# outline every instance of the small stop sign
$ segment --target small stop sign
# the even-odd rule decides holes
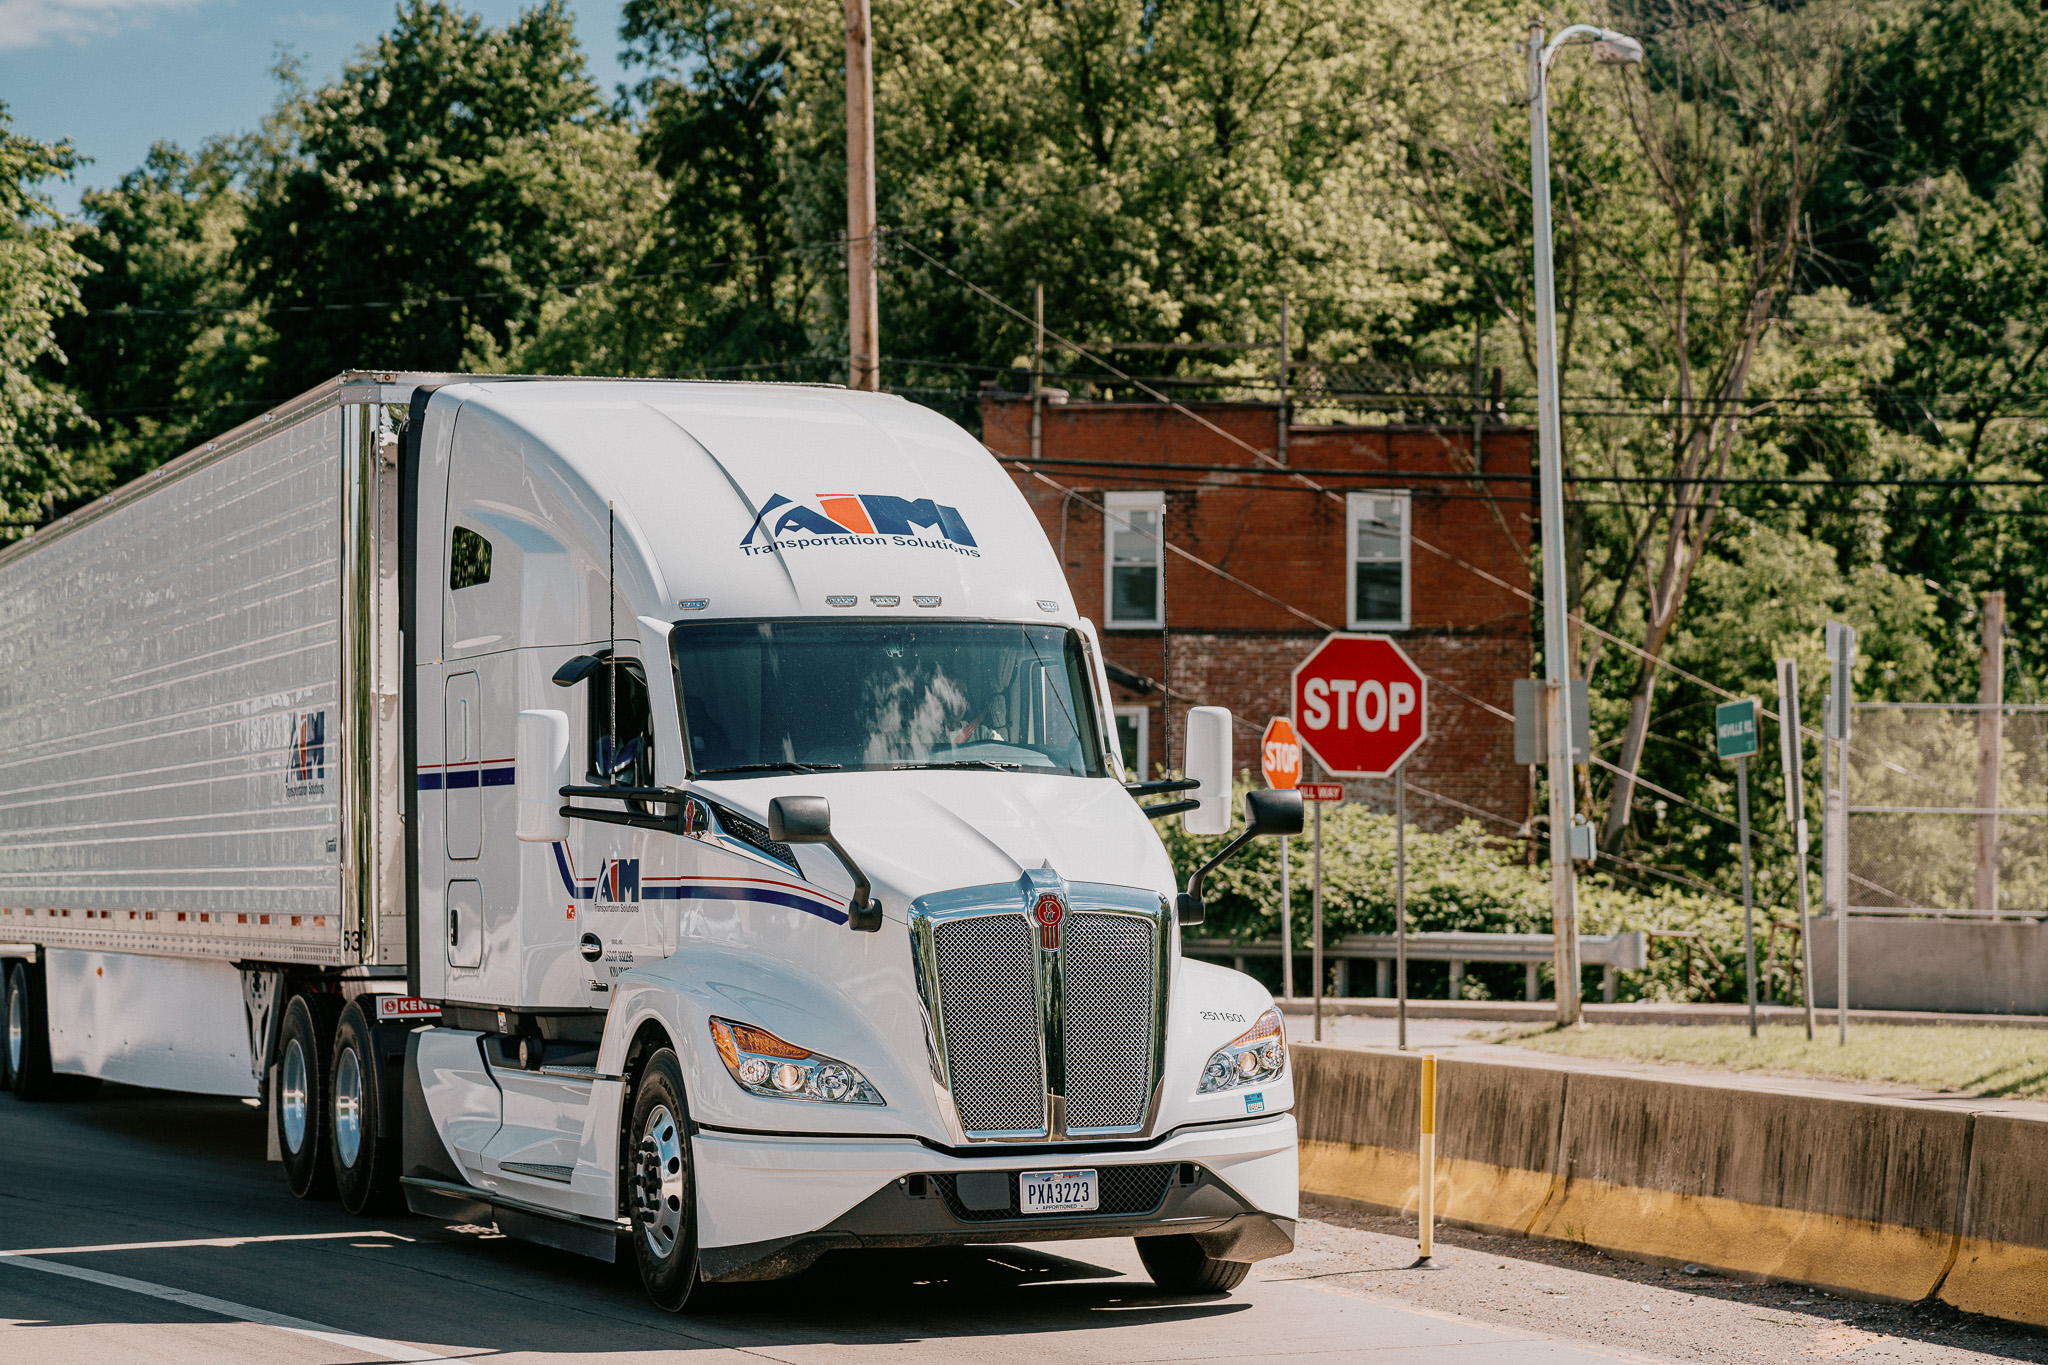
[[[1287,791],[1296,787],[1302,774],[1301,747],[1289,719],[1278,716],[1270,721],[1264,732],[1261,747],[1262,772],[1270,788]]]
[[[1384,776],[1392,773],[1427,736],[1426,681],[1396,642],[1385,636],[1332,634],[1295,669],[1293,681],[1294,720],[1302,743],[1334,776]]]

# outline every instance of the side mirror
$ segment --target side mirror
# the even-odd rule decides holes
[[[567,713],[555,710],[520,711],[516,720],[515,749],[515,782],[518,801],[515,837],[525,842],[554,842],[568,839],[568,821],[561,813],[561,788],[570,784],[570,728]]]
[[[1258,837],[1300,834],[1304,821],[1304,802],[1300,791],[1256,789],[1246,793],[1244,804],[1246,828],[1190,877],[1187,890],[1179,894],[1176,903],[1176,921],[1182,925],[1200,925],[1204,919],[1203,886],[1208,875]]]
[[[771,840],[791,844],[832,842],[830,809],[828,799],[818,796],[785,796],[771,799],[768,822]]]
[[[1226,834],[1232,825],[1230,803],[1232,783],[1232,716],[1228,708],[1203,706],[1191,708],[1187,713],[1184,750],[1185,775],[1199,784],[1189,796],[1200,805],[1182,815],[1185,832],[1201,835]]]
[[[1297,835],[1303,831],[1305,818],[1305,807],[1302,793],[1297,790],[1256,789],[1246,792],[1244,807],[1247,828],[1252,837]]]
[[[881,902],[873,897],[870,880],[832,835],[829,802],[821,796],[785,796],[771,799],[768,815],[769,838],[787,844],[823,844],[834,854],[853,879],[854,887],[848,906],[849,929],[868,932],[879,931],[883,922]]]

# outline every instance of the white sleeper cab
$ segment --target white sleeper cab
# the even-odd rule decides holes
[[[249,1098],[266,1106],[291,1190],[470,1223],[602,1259],[631,1254],[655,1303],[680,1310],[704,1284],[788,1277],[832,1250],[1128,1236],[1167,1291],[1229,1290],[1253,1262],[1291,1249],[1298,1201],[1294,1094],[1279,1013],[1251,978],[1181,957],[1178,926],[1200,922],[1203,868],[1181,889],[1151,821],[1175,813],[1201,834],[1231,829],[1229,712],[1190,713],[1186,780],[1152,781],[1121,771],[1100,649],[1032,512],[993,458],[959,426],[899,398],[827,387],[355,373],[344,376],[0,552],[0,937],[7,1023],[4,1079],[25,1097],[83,1092],[99,1078]],[[1250,796],[1230,855],[1255,836],[1300,830],[1298,795]]]

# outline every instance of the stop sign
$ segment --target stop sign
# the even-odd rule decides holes
[[[1293,677],[1294,718],[1300,740],[1332,775],[1354,777],[1389,775],[1427,737],[1427,688],[1422,674],[1393,640],[1381,635],[1332,634],[1296,667]]]
[[[1290,721],[1283,716],[1270,721],[1264,732],[1261,745],[1261,762],[1263,775],[1270,788],[1283,790],[1294,789],[1300,780],[1302,769],[1300,745]]]

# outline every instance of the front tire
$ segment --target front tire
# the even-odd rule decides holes
[[[304,1199],[326,1198],[334,1194],[334,1175],[330,1153],[332,1141],[331,1071],[336,1023],[342,1004],[336,996],[300,994],[290,1000],[280,1033],[278,1061],[277,1134],[288,1186],[294,1196]]]
[[[35,964],[17,960],[11,963],[5,975],[5,1044],[9,1087],[20,1101],[34,1101],[50,1098],[56,1087],[51,1065],[42,972]]]
[[[330,1074],[330,1122],[333,1175],[342,1203],[350,1213],[361,1215],[395,1209],[399,1204],[399,1168],[401,1162],[399,1120],[400,1098],[396,1082],[377,1045],[377,1034],[358,997],[343,1008],[336,1031]]]
[[[1136,1238],[1136,1247],[1141,1260],[1156,1286],[1168,1294],[1180,1295],[1225,1293],[1237,1287],[1246,1277],[1251,1267],[1249,1262],[1224,1261],[1209,1257],[1192,1234]]]
[[[642,1283],[652,1302],[668,1312],[680,1312],[694,1299],[701,1303],[705,1291],[698,1270],[694,1171],[689,1139],[688,1115],[678,1058],[665,1047],[651,1055],[639,1078],[627,1140],[625,1183],[628,1190],[628,1211],[634,1225],[631,1238]]]

